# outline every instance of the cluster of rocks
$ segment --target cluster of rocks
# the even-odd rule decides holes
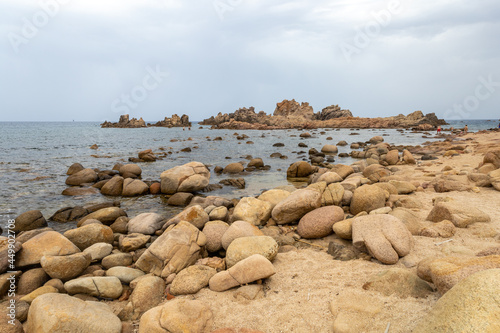
[[[314,113],[313,108],[306,102],[299,103],[293,100],[284,100],[278,103],[273,115],[269,115],[262,111],[256,113],[254,107],[246,108],[241,108],[233,113],[223,114],[219,112],[217,116],[213,116],[202,121],[201,124],[206,125],[212,125],[212,128],[239,129],[261,129],[308,128],[413,128],[420,130],[429,130],[435,128],[440,125],[446,125],[445,121],[436,117],[434,113],[430,113],[425,115],[420,111],[416,111],[406,116],[401,114],[393,117],[379,118],[365,118],[353,117],[352,113],[348,110],[341,109],[338,105],[333,105],[325,108],[320,112]]]
[[[114,123],[106,121],[104,123],[100,124],[101,128],[137,128],[146,127],[146,124],[142,117],[138,120],[135,118],[130,119],[128,114],[124,114],[126,115],[121,115],[118,122]]]
[[[396,147],[384,142],[384,138],[381,136],[372,137],[366,144],[356,143],[352,144],[351,148],[355,149],[360,148],[364,148],[361,151],[357,150],[351,152],[350,156],[354,158],[366,159],[368,165],[375,164],[380,164],[385,166],[403,164],[416,164],[416,161],[411,152],[403,146]]]
[[[100,123],[101,128],[138,128],[151,126],[156,127],[191,127],[191,123],[188,116],[184,114],[180,117],[176,114],[173,114],[171,118],[165,117],[164,120],[158,122],[153,124],[150,123],[146,124],[142,117],[138,120],[135,118],[130,119],[128,114],[120,115],[119,121],[115,123],[107,121],[101,124]]]

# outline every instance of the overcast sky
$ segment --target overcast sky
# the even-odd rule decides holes
[[[434,112],[441,118],[478,119],[500,118],[500,0],[421,0],[367,1],[343,0],[339,1],[220,0],[1,0],[0,8],[0,121],[117,121],[120,114],[128,113],[133,117],[142,117],[147,121],[159,120],[176,113],[189,115],[191,120],[201,120],[219,112],[230,113],[241,107],[254,106],[257,111],[273,112],[277,102],[287,98],[310,103],[316,112],[329,105],[338,104],[358,116],[389,116],[421,110],[425,113]]]

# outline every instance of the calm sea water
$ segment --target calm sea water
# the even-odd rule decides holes
[[[80,197],[71,197],[60,195],[65,188],[66,170],[75,161],[89,168],[111,169],[116,162],[126,163],[129,157],[137,157],[138,152],[145,149],[152,149],[157,152],[162,148],[173,153],[166,158],[152,163],[140,163],[144,179],[158,180],[162,171],[194,160],[212,166],[211,184],[232,176],[213,174],[213,167],[218,165],[223,167],[229,163],[241,161],[247,155],[263,158],[264,162],[272,168],[268,171],[256,171],[244,176],[247,186],[244,190],[228,187],[208,193],[229,198],[257,195],[264,190],[289,183],[286,178],[286,168],[308,154],[299,156],[296,152],[315,148],[319,150],[325,144],[335,144],[341,140],[352,142],[365,141],[376,135],[386,135],[385,142],[406,145],[414,145],[430,140],[409,131],[401,133],[393,129],[371,129],[367,130],[331,129],[309,131],[314,137],[307,139],[299,138],[300,130],[254,131],[214,130],[194,124],[191,131],[175,128],[101,129],[98,123],[76,122],[0,122],[0,226],[4,226],[7,220],[25,211],[39,208],[47,219],[57,210],[64,207],[111,201],[117,199],[100,195]],[[167,216],[176,214],[181,209],[167,206],[163,196],[146,195],[138,198],[120,198],[123,208],[132,216],[145,212],[157,212]],[[450,121],[450,125],[459,128],[467,124],[470,132],[499,126],[497,120],[468,120],[464,121]],[[287,155],[289,159],[274,159],[269,156],[275,152]],[[353,159],[336,157],[336,163],[352,163]],[[73,227],[72,224],[62,225],[52,225],[59,230]],[[235,132],[249,136],[244,140],[236,140]],[[339,152],[351,152],[349,146],[339,147]],[[181,148],[191,147],[193,152],[180,152]],[[222,137],[224,141],[207,141],[218,136]],[[300,142],[306,143],[309,148],[298,148]],[[285,147],[273,147],[273,143],[284,143]],[[88,149],[93,144],[98,144],[99,150]],[[107,156],[107,158],[95,158],[90,155]],[[348,135],[354,131],[360,135]],[[333,137],[332,141],[327,141],[326,137]],[[178,138],[178,143],[169,141]],[[250,140],[254,144],[245,144]]]

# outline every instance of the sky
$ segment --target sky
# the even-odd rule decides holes
[[[194,121],[252,106],[269,114],[273,113],[277,102],[287,99],[310,103],[316,113],[330,105],[338,105],[361,117],[391,116],[420,110],[447,119],[498,119],[500,115],[500,0],[369,0],[310,1],[247,0],[1,0],[0,5],[0,121],[117,121],[121,113],[153,122],[175,114],[187,114]]]

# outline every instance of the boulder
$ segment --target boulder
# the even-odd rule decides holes
[[[75,229],[68,230],[64,234],[64,236],[77,246],[80,250],[84,250],[94,244],[99,243],[107,243],[112,244],[114,239],[113,232],[111,228],[105,225],[92,223]]]
[[[126,212],[122,209],[118,207],[108,207],[106,208],[100,209],[87,215],[78,221],[78,228],[84,222],[88,219],[95,219],[101,222],[106,225],[110,225],[118,218],[122,216],[127,216]]]
[[[232,216],[232,220],[242,220],[253,224],[254,225],[264,225],[270,218],[273,207],[271,203],[257,199],[253,197],[243,197],[235,207]]]
[[[254,236],[262,236],[264,235],[261,230],[254,225],[249,223],[245,221],[234,221],[224,233],[221,239],[222,248],[227,249],[230,244],[236,239],[241,237]]]
[[[106,276],[112,276],[116,277],[123,283],[128,284],[135,279],[144,275],[144,274],[145,273],[140,270],[132,268],[121,266],[116,266],[111,268],[106,271]]]
[[[403,161],[407,164],[416,164],[416,161],[411,152],[405,149],[404,151],[403,149]]]
[[[146,272],[150,272],[158,276],[166,277],[171,274],[180,272],[183,269],[195,263],[200,257],[201,248],[206,244],[206,236],[197,228],[188,222],[182,221],[176,225],[169,227],[162,235],[155,240],[139,258],[136,263],[136,267]]]
[[[384,264],[394,264],[398,262],[399,258],[409,254],[413,246],[413,237],[401,220],[391,215],[381,214],[362,216],[354,218],[352,224],[352,233],[353,245],[359,250],[370,254]]]
[[[307,213],[321,206],[322,192],[309,187],[308,188],[295,191],[275,206],[272,211],[272,217],[276,222],[278,224],[286,224],[298,220]],[[327,185],[324,183],[316,183],[321,184]]]
[[[230,289],[234,287],[244,285],[259,280],[267,278],[275,274],[275,269],[271,262],[263,256],[259,254],[255,254],[239,262],[232,267],[225,271],[219,272],[212,277],[209,282],[209,287],[211,290],[221,292]]]
[[[151,240],[151,236],[142,234],[140,233],[133,233],[126,235],[121,235],[119,238],[119,247],[122,252],[130,252],[145,247],[147,243]]]
[[[194,196],[192,193],[178,192],[173,195],[167,200],[167,204],[173,206],[186,206],[190,203]]]
[[[343,239],[350,240],[352,240],[352,225],[353,219],[346,219],[333,224],[332,229],[335,234],[339,237]]]
[[[292,193],[290,192],[285,190],[279,189],[272,189],[267,191],[266,191],[259,196],[258,199],[264,201],[269,202],[273,208],[280,202],[286,198]]]
[[[206,245],[206,250],[210,252],[214,252],[219,251],[222,247],[222,237],[229,227],[228,223],[221,221],[211,221],[206,223],[202,231],[205,236],[207,240]]]
[[[433,208],[427,217],[427,220],[434,222],[439,222],[445,220],[451,221],[455,226],[460,228],[464,228],[471,224],[478,222],[490,222],[491,218],[485,213],[474,207],[468,206],[464,206],[460,204],[453,202],[438,202]]]
[[[399,195],[400,194],[408,194],[412,193],[416,191],[416,187],[411,183],[406,181],[390,180],[389,183],[390,184],[394,186],[397,190]]]
[[[401,298],[413,297],[414,298],[422,298],[426,297],[433,292],[432,287],[413,273],[408,270],[400,268],[392,268],[378,274],[363,285],[363,289],[372,291],[376,291],[386,296],[394,295]]]
[[[210,176],[210,172],[205,166],[205,165],[199,162],[191,162],[184,165],[175,167],[166,171],[161,174],[161,192],[165,194],[173,194],[177,192],[193,192],[201,190],[209,184]]]
[[[50,286],[43,286],[38,288],[32,292],[20,298],[19,300],[30,304],[38,297],[45,294],[52,293],[57,293],[59,292],[57,288]]]
[[[453,257],[453,256],[423,261],[418,265],[418,274],[421,278],[433,283],[441,294],[444,294],[460,281],[477,272],[490,269],[500,268],[500,255],[492,255],[490,256],[467,258],[469,257]]]
[[[420,230],[419,235],[421,236],[438,238],[436,237],[447,238],[452,237],[455,233],[456,228],[454,224],[449,221],[445,220],[428,227],[424,227]]]
[[[86,183],[92,183],[96,182],[98,178],[96,172],[92,169],[88,168],[77,172],[76,173],[69,176],[66,180],[66,185],[73,186],[79,186]]]
[[[463,183],[457,180],[441,178],[436,180],[433,183],[434,190],[439,193],[449,192],[454,191],[468,191],[472,189],[472,186]]]
[[[123,185],[123,189],[122,196],[126,196],[129,197],[142,195],[148,193],[149,189],[148,185],[142,181],[137,179],[132,179],[128,178],[124,180]]]
[[[390,165],[396,165],[399,161],[399,151],[396,149],[388,152],[385,157],[385,161]]]
[[[313,173],[314,172],[314,168],[308,163],[304,161],[300,161],[292,164],[291,164],[287,170],[287,178],[294,178],[307,177]]]
[[[498,191],[500,191],[500,169],[498,169],[489,173],[488,174],[489,180],[492,186]]]
[[[120,281],[117,277],[111,276],[105,277],[84,277],[68,281],[64,284],[64,288],[70,295],[79,294],[84,294],[96,297],[109,298],[116,299],[120,297],[122,293],[123,289],[122,285]]]
[[[22,295],[28,294],[32,292],[45,284],[49,280],[49,276],[46,273],[42,268],[34,268],[25,271],[19,278],[17,285],[16,293]]]
[[[333,232],[332,228],[335,223],[344,219],[344,213],[343,209],[337,206],[327,206],[325,207],[318,208],[304,215],[300,220],[297,229],[297,233],[303,238],[309,239],[322,238],[328,236]]]
[[[114,176],[114,177],[107,181],[101,188],[101,194],[105,195],[114,196],[118,196],[122,195],[123,189],[124,178],[120,176]]]
[[[350,206],[350,210],[351,214],[356,215],[364,211],[368,213],[371,211],[385,206],[386,196],[385,191],[379,187],[372,185],[363,185],[354,191]]]
[[[105,269],[109,269],[113,267],[120,266],[128,266],[132,264],[133,262],[133,257],[131,254],[127,253],[114,253],[107,256],[102,259],[102,265]]]
[[[106,243],[96,243],[90,246],[85,249],[84,249],[83,253],[90,255],[91,259],[91,261],[99,261],[110,254],[112,252],[113,248],[112,244]]]
[[[338,153],[338,149],[337,146],[333,145],[324,145],[321,150],[321,152],[330,154],[334,154]]]
[[[500,149],[496,149],[494,150],[488,151],[485,155],[483,159],[483,164],[492,163],[497,169],[500,168]]]
[[[167,222],[165,226],[168,226],[172,224],[176,224],[181,221],[185,221],[190,223],[201,230],[205,224],[209,221],[209,217],[201,205],[194,205],[189,207],[188,207],[178,214],[169,220]]]
[[[420,320],[413,333],[442,332],[487,332],[489,333],[498,332],[500,328],[500,293],[500,269],[491,269],[478,272],[461,281],[447,293],[438,300],[430,312]]]
[[[72,175],[84,169],[84,167],[79,163],[73,163],[68,169],[66,173],[67,176]]]
[[[128,233],[138,233],[148,235],[152,235],[158,230],[160,230],[165,222],[162,216],[158,214],[154,213],[142,213],[129,220],[128,225]]]
[[[375,136],[373,137],[368,141],[372,144],[377,144],[383,142],[384,142],[384,138],[381,136]]]
[[[178,273],[172,282],[170,289],[170,293],[173,295],[178,295],[195,294],[203,288],[207,286],[211,277],[215,275],[218,272],[213,268],[202,265],[194,265],[184,269]]]
[[[389,176],[392,173],[388,169],[379,164],[371,164],[363,170],[363,176],[367,178],[371,181],[374,182],[378,182],[381,178]]]
[[[216,207],[210,211],[209,215],[209,219],[212,221],[219,220],[219,221],[223,221],[227,220],[228,214],[228,210],[226,207],[222,206],[218,207]]]
[[[424,225],[419,217],[411,210],[406,208],[399,207],[392,210],[389,214],[398,218],[403,222],[412,235],[420,235],[422,228],[424,228]]]
[[[109,306],[103,303],[85,301],[63,294],[49,293],[38,297],[33,301],[30,307],[26,324],[26,332],[49,333],[75,332],[84,333],[120,333],[122,329],[122,324],[119,318],[114,314]]]
[[[130,283],[134,286],[133,291],[129,299],[130,301],[127,306],[130,312],[130,315],[128,319],[137,320],[144,313],[160,303],[164,294],[165,288],[165,283],[162,278],[152,275],[146,275]]]
[[[242,260],[256,254],[260,254],[270,261],[273,261],[277,254],[279,246],[273,238],[268,236],[251,236],[249,237],[241,237],[236,239],[227,247],[226,254],[226,266],[229,268],[233,266]]]
[[[326,172],[320,175],[316,181],[314,182],[324,182],[327,184],[335,183],[340,182],[343,180],[342,177],[341,177],[335,172],[329,171],[331,172]]]
[[[198,300],[178,299],[174,299],[161,306],[156,307],[149,310],[141,317],[139,325],[139,333],[143,333],[158,332],[156,333],[185,332],[210,333],[212,330],[213,320],[213,316],[212,312],[207,305]]]
[[[242,164],[240,163],[232,163],[228,165],[223,169],[223,173],[240,173],[244,171],[244,168]]]
[[[23,267],[40,263],[40,259],[44,256],[51,255],[71,255],[80,252],[80,249],[69,240],[58,232],[52,231],[47,231],[33,237],[27,241],[23,243],[22,248],[16,255],[16,267]]]
[[[77,253],[72,255],[62,256],[58,256],[46,255],[41,258],[40,263],[45,272],[53,279],[59,279],[63,281],[69,280],[78,276],[90,265],[91,261],[91,256],[86,253]]]
[[[39,210],[32,210],[23,213],[16,217],[14,227],[12,230],[16,233],[23,231],[27,231],[47,226],[47,222]]]
[[[260,168],[264,167],[264,163],[262,159],[260,158],[255,158],[251,160],[250,161],[247,166],[247,167],[251,167]]]
[[[345,190],[343,186],[341,184],[337,183],[330,183],[326,188],[322,195],[321,202],[322,202],[322,206],[330,206],[332,205],[339,206],[342,204],[342,200],[344,196]]]
[[[139,177],[142,173],[142,171],[140,167],[136,164],[127,164],[120,167],[119,170],[120,175],[124,178],[135,178]]]
[[[341,177],[344,179],[350,175],[354,173],[354,169],[350,166],[341,164],[336,164],[330,169],[331,171],[336,173]]]

